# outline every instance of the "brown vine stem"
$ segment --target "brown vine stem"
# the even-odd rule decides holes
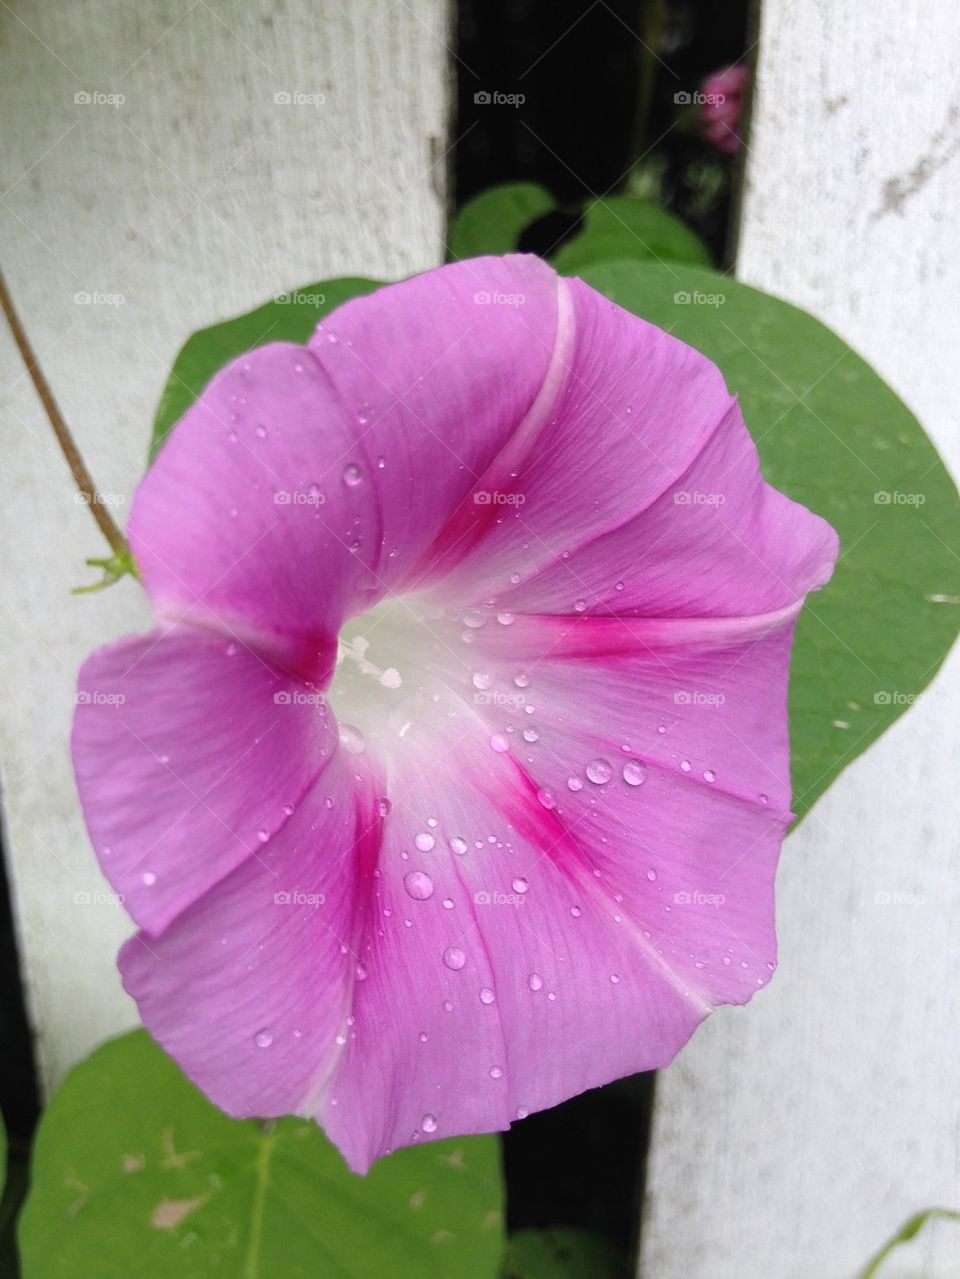
[[[121,560],[129,560],[129,550],[123,533],[115,522],[94,483],[68,426],[55,400],[49,385],[43,373],[15,308],[4,278],[0,271],[0,303],[27,371],[30,377],[81,495],[116,556]]]

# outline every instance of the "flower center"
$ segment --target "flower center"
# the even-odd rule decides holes
[[[339,636],[336,666],[328,697],[340,726],[341,745],[352,755],[374,748],[390,756],[416,745],[435,743],[437,733],[470,712],[458,687],[470,688],[469,664],[456,647],[461,645],[457,626],[440,610],[402,597],[391,597],[345,624]]]

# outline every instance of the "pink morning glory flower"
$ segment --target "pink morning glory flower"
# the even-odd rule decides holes
[[[667,1064],[716,1004],[744,1004],[774,969],[773,876],[789,812],[786,688],[792,630],[805,595],[830,577],[837,544],[829,525],[764,484],[738,405],[707,358],[530,256],[455,263],[347,303],[326,319],[306,346],[267,344],[222,370],[180,422],[136,492],[128,536],[156,615],[156,629],[96,652],[83,667],[72,749],[85,817],[103,869],[141,931],[123,947],[119,967],[150,1031],[202,1090],[233,1116],[315,1116],[358,1171],[398,1145],[493,1129],[614,1077]]]
[[[743,103],[748,81],[747,66],[736,64],[719,69],[705,78],[702,87],[703,104],[701,110],[704,133],[707,140],[720,150],[730,154],[735,154],[743,141],[738,133],[743,109]]]

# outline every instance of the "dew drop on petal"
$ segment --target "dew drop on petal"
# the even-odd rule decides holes
[[[577,776],[570,776],[567,780],[567,786],[570,791],[577,792],[583,789],[583,780]]]
[[[556,807],[556,799],[553,793],[546,789],[541,789],[537,791],[537,798],[540,804],[546,809],[551,810]]]
[[[533,727],[524,728],[522,735],[525,741],[529,743],[536,743],[540,738],[540,731]]]
[[[576,905],[570,906],[570,913],[572,917],[576,918],[580,918],[582,914],[582,911],[580,907]]]
[[[357,963],[355,971],[356,981],[362,981],[366,980],[368,973],[367,968],[361,963]]]
[[[466,840],[459,836],[455,836],[449,840],[449,846],[453,852],[459,855],[464,855],[468,850],[468,845]]]
[[[620,978],[618,974],[615,973],[610,975],[610,982],[613,984],[619,984]]]
[[[435,847],[436,841],[435,837],[427,831],[416,834],[414,842],[418,850],[422,852],[429,852]]]
[[[515,614],[511,612],[497,612],[497,621],[502,625],[507,626],[512,625],[515,621]]]
[[[602,758],[598,758],[591,761],[587,766],[585,770],[588,780],[595,784],[600,785],[609,782],[613,772],[612,767],[608,761]]]
[[[378,815],[385,818],[391,811],[392,807],[392,803],[386,796],[378,797],[377,804]]]
[[[635,787],[640,785],[646,780],[647,772],[647,767],[642,761],[634,759],[630,759],[623,765],[622,774],[624,782],[631,786]]]
[[[585,611],[587,606],[585,599],[577,599],[574,604],[574,608],[577,613],[581,613]]]
[[[421,871],[410,871],[404,877],[404,886],[406,891],[411,898],[421,901],[429,899],[434,893],[434,884],[430,876]]]
[[[270,839],[269,833],[266,829],[258,830],[257,835],[258,840],[262,843],[266,843]]]
[[[363,475],[360,467],[354,463],[350,463],[344,469],[342,473],[343,482],[348,487],[352,488],[358,486],[362,481]]]
[[[512,882],[512,888],[515,893],[524,894],[529,890],[529,882],[524,877],[517,877]]]
[[[528,1116],[529,1112],[527,1108],[522,1106],[517,1108],[516,1113],[516,1118],[519,1120],[525,1119]]]
[[[655,882],[657,878],[657,873],[655,869],[649,869],[646,873],[647,879],[651,882]]]
[[[514,684],[518,687],[523,688],[528,687],[530,683],[530,679],[528,675],[522,672],[514,676]]]
[[[423,1116],[421,1122],[421,1127],[424,1132],[432,1134],[436,1131],[438,1126],[436,1117],[432,1114],[428,1113]]]
[[[489,1006],[495,1002],[495,995],[493,990],[485,987],[479,993],[479,1000],[485,1005]]]
[[[144,885],[148,887],[155,885],[157,878],[156,874],[150,871],[146,871],[141,874],[141,879]]]
[[[272,1033],[269,1029],[265,1028],[258,1031],[254,1037],[254,1041],[257,1047],[262,1048],[266,1048],[272,1045],[274,1037]]]
[[[534,972],[529,975],[527,984],[530,990],[534,992],[541,990],[543,985],[543,979],[538,973]]]
[[[490,1067],[489,1073],[491,1078],[496,1079],[502,1078],[504,1072],[502,1067],[498,1065]]]
[[[506,737],[500,734],[496,734],[490,738],[490,746],[496,752],[503,753],[509,750],[509,742]]]
[[[454,909],[455,903],[450,897],[443,899],[442,904],[445,909],[449,910]]]
[[[345,723],[340,725],[339,734],[339,739],[345,750],[352,755],[359,755],[365,752],[366,745],[364,737],[360,729],[350,724]]]
[[[680,761],[680,767],[683,772],[690,772],[692,766],[689,760],[685,759]]]
[[[448,947],[443,954],[443,961],[444,965],[453,971],[459,971],[466,965],[466,957],[465,953],[462,949],[455,947]]]
[[[703,771],[703,779],[709,783],[715,783],[717,779],[717,775],[715,771],[711,769]]]
[[[485,690],[490,688],[493,682],[493,677],[488,672],[478,671],[473,673],[472,678],[472,683],[475,688],[479,690]]]

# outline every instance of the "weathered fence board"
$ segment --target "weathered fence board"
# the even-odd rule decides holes
[[[375,0],[319,5],[304,0],[133,5],[113,0],[92,6],[49,0],[1,7],[5,156],[0,210],[7,280],[49,380],[103,492],[114,496],[121,523],[142,468],[153,410],[178,346],[196,328],[259,303],[283,288],[350,272],[391,279],[435,264],[441,259],[449,62],[446,0],[385,4]],[[6,701],[1,743],[8,848],[26,980],[46,1087],[99,1040],[136,1020],[114,971],[114,952],[127,927],[122,909],[110,903],[82,826],[66,749],[77,666],[96,645],[148,624],[141,593],[129,582],[98,596],[71,598],[69,589],[93,577],[81,557],[107,553],[86,511],[76,504],[69,478],[4,325],[0,345],[7,481],[0,511],[4,544],[0,639]]]
[[[955,773],[960,751],[960,654],[954,653],[921,703],[848,770],[786,845],[777,886],[781,969],[747,1011],[722,1010],[659,1079],[641,1270],[646,1279],[833,1279],[851,1276],[911,1211],[935,1204],[960,1208],[960,794]],[[960,101],[956,72],[960,11],[951,0],[904,6],[901,0],[857,0],[845,5],[763,0],[759,71],[738,268],[739,277],[807,307],[859,348],[916,411],[955,473],[960,472],[960,307],[960,258],[956,230],[960,167]],[[883,1275],[946,1279],[960,1274],[960,1229],[944,1221],[889,1261]]]

